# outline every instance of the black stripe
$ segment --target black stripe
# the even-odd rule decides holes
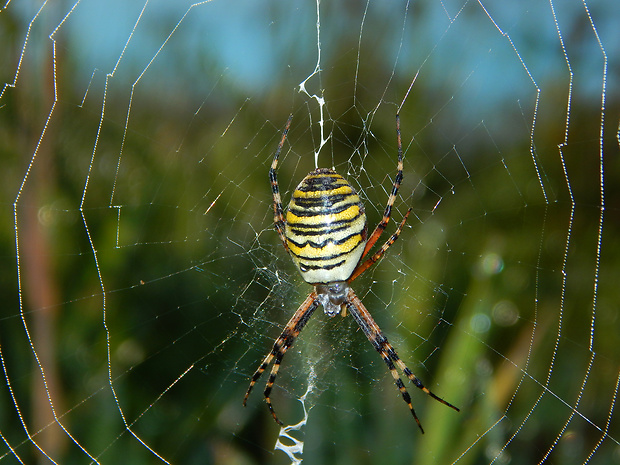
[[[331,206],[337,203],[343,202],[352,197],[354,195],[349,193],[345,194],[331,194],[327,193],[326,195],[319,197],[304,198],[299,196],[294,196],[292,200],[297,205],[301,207],[308,208],[315,208],[319,206],[323,206],[326,207]],[[356,200],[352,200],[351,204],[360,203]]]
[[[340,176],[327,176],[323,177],[307,178],[299,185],[297,189],[304,192],[331,191],[338,188],[345,186],[349,183]]]
[[[351,220],[344,220],[327,224],[316,225],[296,224],[294,226],[289,225],[289,231],[300,236],[314,236],[332,234],[332,233],[341,231],[350,227]]]
[[[308,223],[301,221],[293,223],[288,222],[287,224],[291,230],[296,230],[294,229],[302,230],[302,229],[318,231],[324,230],[328,233],[333,230],[339,230],[349,226],[359,218],[363,215],[360,214],[350,219],[344,219],[328,222],[320,223],[316,224]],[[309,230],[307,234],[312,234]],[[305,232],[301,232],[302,236]]]
[[[315,249],[322,249],[329,243],[340,245],[351,239],[353,236],[361,235],[361,231],[355,232],[341,239],[336,241],[329,237],[320,243],[308,240],[302,243],[296,242],[289,237],[287,237],[287,240],[297,247],[302,248],[308,245]],[[338,256],[345,254],[347,254],[351,251],[346,251],[335,255]],[[324,257],[320,257],[319,260],[328,259]]]
[[[300,263],[300,265],[301,269],[305,271],[314,270],[330,270],[338,267],[345,263],[345,259],[341,261],[332,265],[312,265],[305,263]]]

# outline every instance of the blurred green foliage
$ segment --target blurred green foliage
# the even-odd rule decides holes
[[[0,395],[0,432],[24,462],[33,463],[42,457],[24,430],[60,464],[84,463],[87,451],[102,463],[155,463],[158,459],[128,432],[127,427],[171,463],[285,463],[285,455],[272,452],[278,430],[256,390],[247,409],[240,404],[251,374],[309,288],[301,282],[272,229],[271,195],[267,172],[284,123],[292,110],[295,118],[278,173],[284,198],[313,166],[318,137],[314,101],[297,93],[298,69],[273,76],[270,87],[250,93],[218,67],[213,56],[203,56],[206,76],[219,78],[211,93],[185,84],[182,68],[172,82],[152,77],[133,89],[129,120],[127,116],[131,79],[110,80],[103,108],[103,72],[87,85],[68,41],[58,36],[55,82],[47,50],[24,63],[16,88],[6,87],[0,106],[0,168],[3,173],[0,281],[5,302],[0,335],[7,384]],[[459,415],[408,387],[427,434],[420,435],[381,361],[350,318],[327,320],[319,311],[283,363],[274,397],[281,418],[302,418],[297,398],[304,394],[311,367],[317,373],[316,388],[309,396],[310,418],[304,432],[304,463],[489,463],[537,463],[554,443],[552,463],[582,463],[603,434],[620,366],[616,342],[618,330],[618,143],[614,137],[620,109],[615,93],[608,94],[604,139],[605,208],[601,244],[598,239],[601,210],[599,168],[600,100],[574,98],[567,146],[558,151],[565,130],[566,82],[546,83],[531,146],[529,128],[534,102],[520,102],[506,91],[506,102],[486,103],[487,117],[472,121],[460,88],[430,72],[420,74],[401,112],[406,174],[394,217],[397,222],[410,204],[415,208],[409,225],[386,259],[357,281],[355,288],[408,365],[434,392],[462,408]],[[373,225],[380,217],[395,168],[394,114],[414,75],[404,64],[395,70],[381,50],[392,42],[358,46],[358,28],[343,41],[326,43],[321,82],[327,102],[329,139],[320,163],[333,166],[360,188]],[[15,69],[26,26],[8,11],[0,12],[3,69]],[[591,463],[611,463],[618,458],[619,429],[614,421]],[[79,448],[54,422],[32,347],[40,357],[57,419],[84,449]],[[292,56],[291,43],[282,41],[281,56]],[[1,460],[16,462],[7,447]]]

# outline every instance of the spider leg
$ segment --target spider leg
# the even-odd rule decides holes
[[[383,255],[388,249],[398,238],[403,228],[412,209],[409,208],[399,226],[395,232],[385,243],[378,251],[365,261],[359,264],[353,272],[351,276],[347,281],[349,283],[351,282],[359,276],[382,257]]]
[[[352,315],[369,340],[380,354],[387,366],[401,394],[403,399],[407,404],[414,418],[422,433],[424,433],[422,426],[416,414],[411,402],[411,398],[398,373],[394,364],[396,364],[401,370],[412,382],[417,387],[434,399],[457,411],[461,410],[441,398],[437,396],[428,389],[423,384],[404,363],[400,358],[396,351],[383,334],[381,330],[363,304],[353,291],[349,288],[346,305]]]
[[[273,197],[274,224],[286,251],[288,252],[288,247],[286,238],[284,233],[285,217],[280,195],[276,172],[279,156],[284,144],[293,116],[291,113],[287,122],[284,130],[282,134],[281,140],[276,150],[269,172],[269,176],[271,184]]]
[[[319,305],[316,292],[312,291],[285,326],[281,334],[276,340],[271,351],[265,358],[253,375],[242,404],[246,406],[247,400],[256,382],[275,357],[274,365],[271,370],[264,392],[265,400],[274,419],[279,425],[283,424],[276,415],[271,402],[270,395],[273,386],[275,382],[280,365],[286,351],[291,347],[301,331],[313,313]]]
[[[392,207],[395,201],[397,193],[403,178],[403,157],[401,137],[400,126],[400,119],[397,113],[396,118],[397,148],[398,152],[398,169],[397,174],[394,180],[392,190],[387,203],[381,222],[376,227],[372,234],[370,235],[361,258],[365,257],[377,241],[385,229],[390,219]]]

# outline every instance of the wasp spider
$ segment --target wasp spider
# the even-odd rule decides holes
[[[274,224],[285,249],[291,256],[304,280],[315,287],[285,326],[281,334],[275,341],[273,347],[253,375],[243,401],[244,407],[257,380],[275,358],[264,392],[266,402],[275,421],[282,425],[273,408],[270,396],[282,359],[316,309],[322,305],[326,314],[331,317],[340,313],[345,317],[347,309],[385,362],[405,402],[423,434],[423,429],[412,405],[410,396],[397,371],[395,365],[408,377],[415,386],[434,399],[457,411],[459,409],[436,395],[427,388],[423,384],[404,363],[349,284],[376,262],[398,238],[404,226],[411,209],[406,214],[395,232],[374,254],[364,260],[385,229],[403,176],[403,162],[399,115],[396,116],[398,159],[398,170],[382,219],[371,235],[367,235],[366,215],[360,198],[348,181],[331,169],[320,168],[311,172],[303,179],[294,192],[285,216],[281,201],[276,172],[279,156],[285,141],[292,119],[292,114],[287,123],[274,156],[269,173],[273,196]]]

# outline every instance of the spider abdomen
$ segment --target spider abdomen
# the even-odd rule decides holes
[[[310,173],[303,179],[294,192],[286,214],[285,234],[289,251],[304,280],[312,284],[345,281],[350,277],[361,257],[367,237],[366,217],[361,199],[349,182],[333,170],[322,168]]]

